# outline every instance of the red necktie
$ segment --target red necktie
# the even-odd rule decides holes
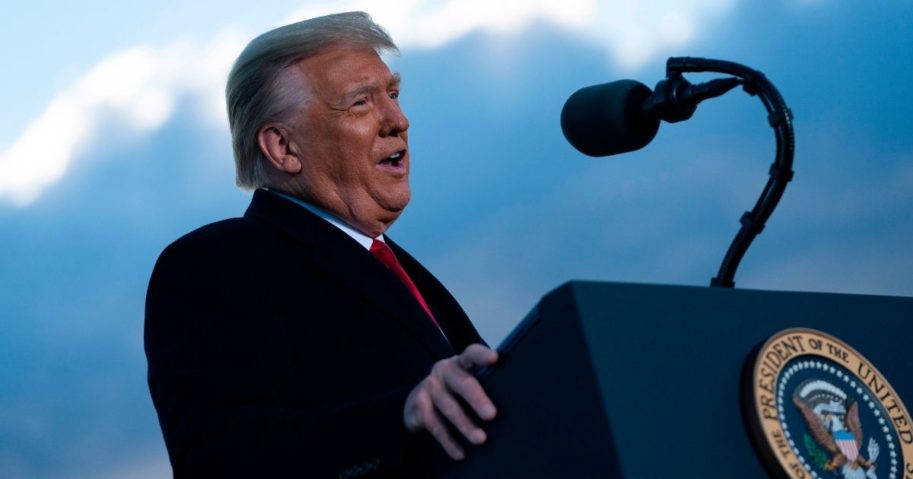
[[[398,261],[392,249],[384,242],[375,239],[371,245],[370,252],[399,278],[402,283],[406,286],[437,327],[441,329],[427,304],[416,286]]]

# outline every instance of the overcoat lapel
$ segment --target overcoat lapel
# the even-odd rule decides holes
[[[423,295],[433,312],[438,322],[445,332],[454,350],[459,352],[472,343],[486,344],[475,329],[468,317],[459,304],[447,291],[445,287],[426,269],[406,251],[400,247],[387,236],[385,241],[394,251],[397,258]]]
[[[441,359],[454,355],[454,350],[408,290],[397,277],[377,260],[364,248],[343,232],[304,208],[265,190],[256,190],[245,216],[263,220],[289,234],[308,246],[314,264],[354,292],[378,306],[409,329],[436,359]]]

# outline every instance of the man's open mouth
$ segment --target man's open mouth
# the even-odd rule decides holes
[[[396,167],[400,166],[401,162],[405,156],[405,150],[400,150],[383,159],[380,163],[382,165],[387,165]]]

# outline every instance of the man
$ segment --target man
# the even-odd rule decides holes
[[[239,186],[257,189],[244,216],[207,225],[177,240],[162,253],[152,275],[147,296],[145,343],[149,366],[149,384],[176,477],[421,477],[435,440],[454,460],[464,458],[464,446],[485,443],[486,434],[470,416],[490,421],[497,410],[470,371],[496,362],[497,354],[486,347],[461,308],[441,284],[415,260],[383,234],[410,201],[408,123],[399,106],[399,77],[387,68],[378,53],[397,50],[387,34],[365,14],[356,12],[317,18],[276,29],[251,41],[230,72],[226,93]]]

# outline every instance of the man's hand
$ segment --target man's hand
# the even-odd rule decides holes
[[[406,401],[404,409],[404,419],[407,429],[414,432],[426,430],[436,439],[451,458],[458,460],[464,459],[464,451],[449,433],[446,422],[452,424],[471,444],[478,445],[486,441],[486,433],[469,418],[456,398],[462,398],[481,419],[488,421],[496,416],[496,408],[471,372],[474,368],[494,364],[498,357],[498,353],[478,343],[468,346],[460,355],[436,362],[429,375],[412,390]]]

